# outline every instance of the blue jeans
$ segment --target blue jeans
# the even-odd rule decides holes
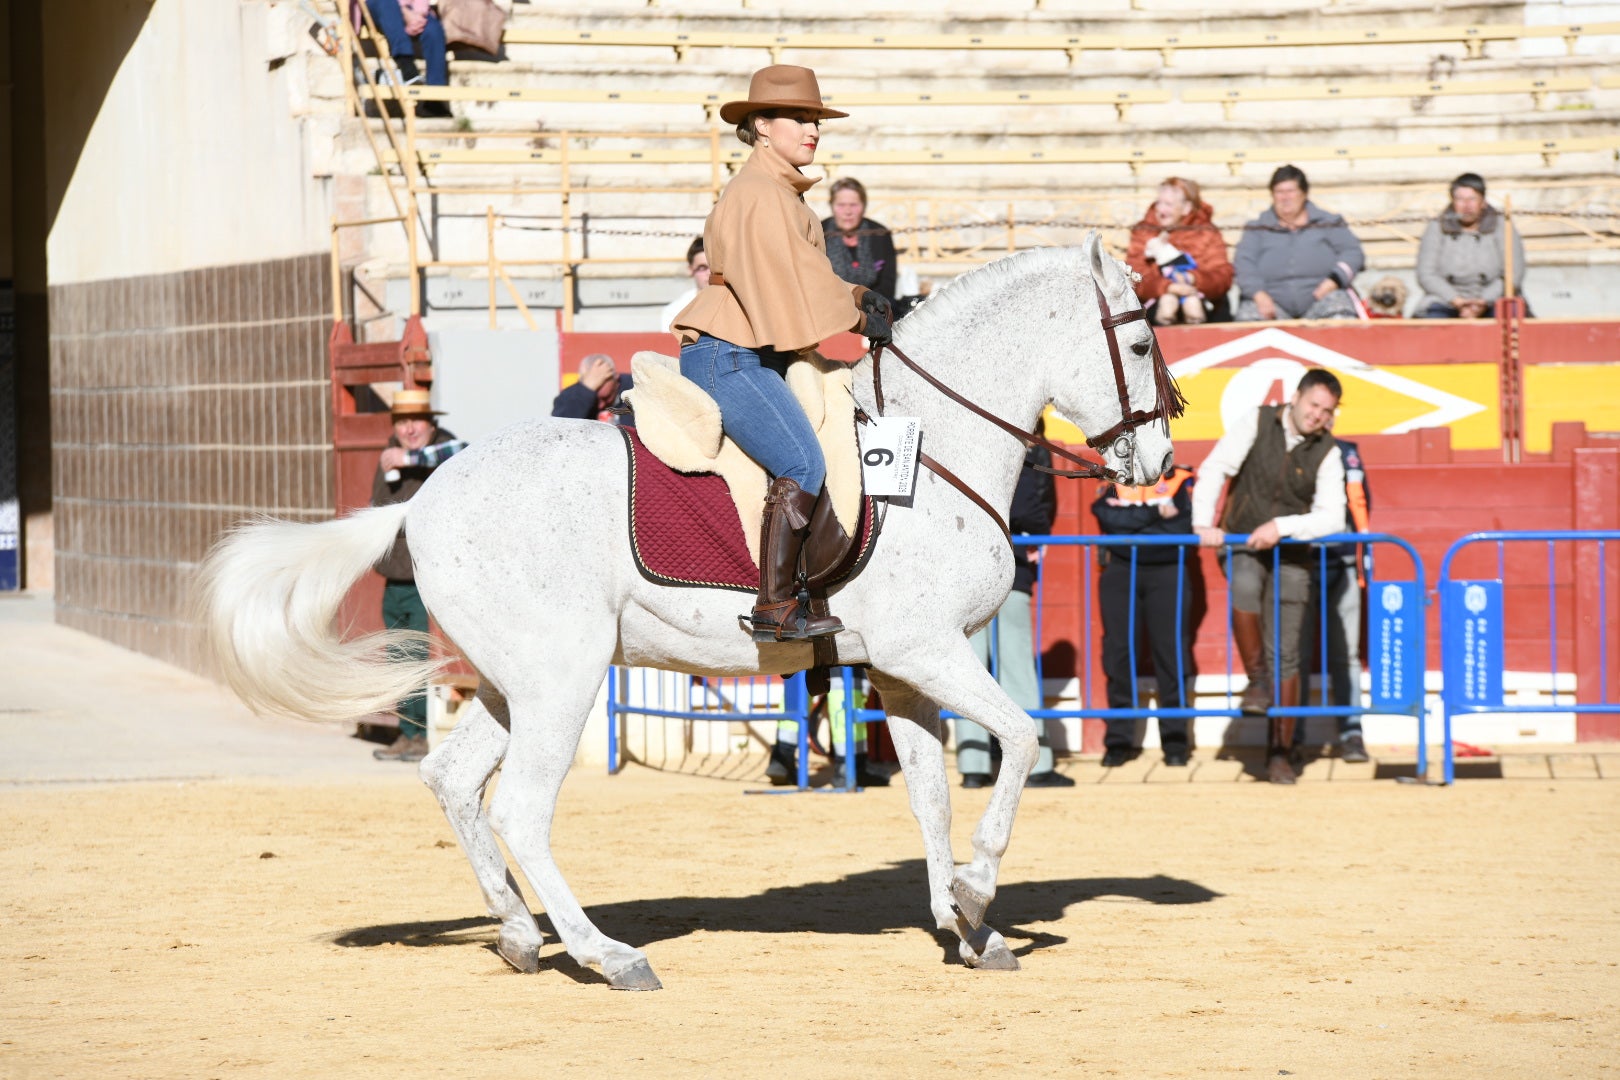
[[[1459,318],[1460,314],[1457,309],[1448,303],[1437,301],[1431,301],[1426,307],[1414,313],[1413,318],[1439,319],[1444,318]],[[1492,301],[1488,304],[1484,317],[1495,317],[1496,311],[1496,302]]]
[[[436,14],[430,14],[423,30],[415,40],[406,32],[404,19],[398,0],[369,0],[367,5],[378,28],[382,33],[396,64],[415,55],[415,49],[418,39],[427,70],[425,84],[439,86],[448,85],[447,46],[443,26]]]
[[[791,478],[806,493],[819,494],[825,477],[825,464],[820,445],[801,405],[784,383],[785,371],[794,354],[767,349],[752,350],[704,334],[697,341],[682,348],[680,356],[681,374],[712,396],[720,408],[723,432],[774,478]]]

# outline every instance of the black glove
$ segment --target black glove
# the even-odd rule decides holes
[[[894,318],[892,306],[885,296],[867,288],[860,294],[859,307],[865,316],[866,324],[862,334],[872,341],[873,346],[888,344],[892,337],[892,325]]]
[[[885,346],[889,344],[892,338],[892,327],[887,311],[882,312],[869,310],[865,314],[865,325],[862,331],[863,335],[870,340],[872,347]],[[885,301],[883,307],[888,308]]]
[[[862,293],[860,300],[860,308],[864,313],[881,315],[886,324],[892,325],[894,318],[892,306],[886,297],[872,290],[868,289]]]

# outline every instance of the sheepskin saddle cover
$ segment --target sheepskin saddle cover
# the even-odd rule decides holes
[[[626,394],[633,408],[638,439],[653,456],[678,473],[713,473],[722,478],[730,495],[750,559],[756,568],[759,560],[759,528],[769,481],[765,470],[722,433],[719,405],[700,387],[680,374],[678,358],[644,350],[632,358],[633,389]],[[802,405],[821,446],[827,469],[825,482],[836,518],[851,537],[861,525],[862,490],[850,367],[813,354],[789,364],[785,382]]]

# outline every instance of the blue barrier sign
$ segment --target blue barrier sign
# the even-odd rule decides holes
[[[1501,706],[1503,702],[1502,672],[1504,664],[1503,586],[1500,580],[1468,581],[1443,581],[1443,634],[1442,638],[1443,672],[1448,698],[1458,706]]]
[[[1423,672],[1421,666],[1421,640],[1426,628],[1420,587],[1414,582],[1385,582],[1372,584],[1369,600],[1370,623],[1368,639],[1372,706],[1376,708],[1408,709],[1423,696]]]

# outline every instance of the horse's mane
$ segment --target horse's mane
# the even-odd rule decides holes
[[[910,333],[926,334],[935,329],[935,323],[947,322],[969,310],[988,294],[998,292],[1011,281],[1037,274],[1048,277],[1073,265],[1089,280],[1093,276],[1090,268],[1085,266],[1085,250],[1075,247],[1032,249],[1003,258],[975,269],[952,281],[922,305],[904,318],[900,325]],[[1183,415],[1186,402],[1154,339],[1152,353],[1156,408],[1163,419],[1167,435],[1169,420]],[[1129,282],[1139,281],[1139,277],[1125,265],[1118,264]]]
[[[1010,281],[1034,273],[1050,273],[1067,263],[1080,264],[1083,256],[1082,249],[1058,247],[1026,250],[978,267],[949,282],[904,318],[902,325],[909,331],[926,333],[933,329],[936,322],[948,321],[973,307],[987,294],[998,292]]]

